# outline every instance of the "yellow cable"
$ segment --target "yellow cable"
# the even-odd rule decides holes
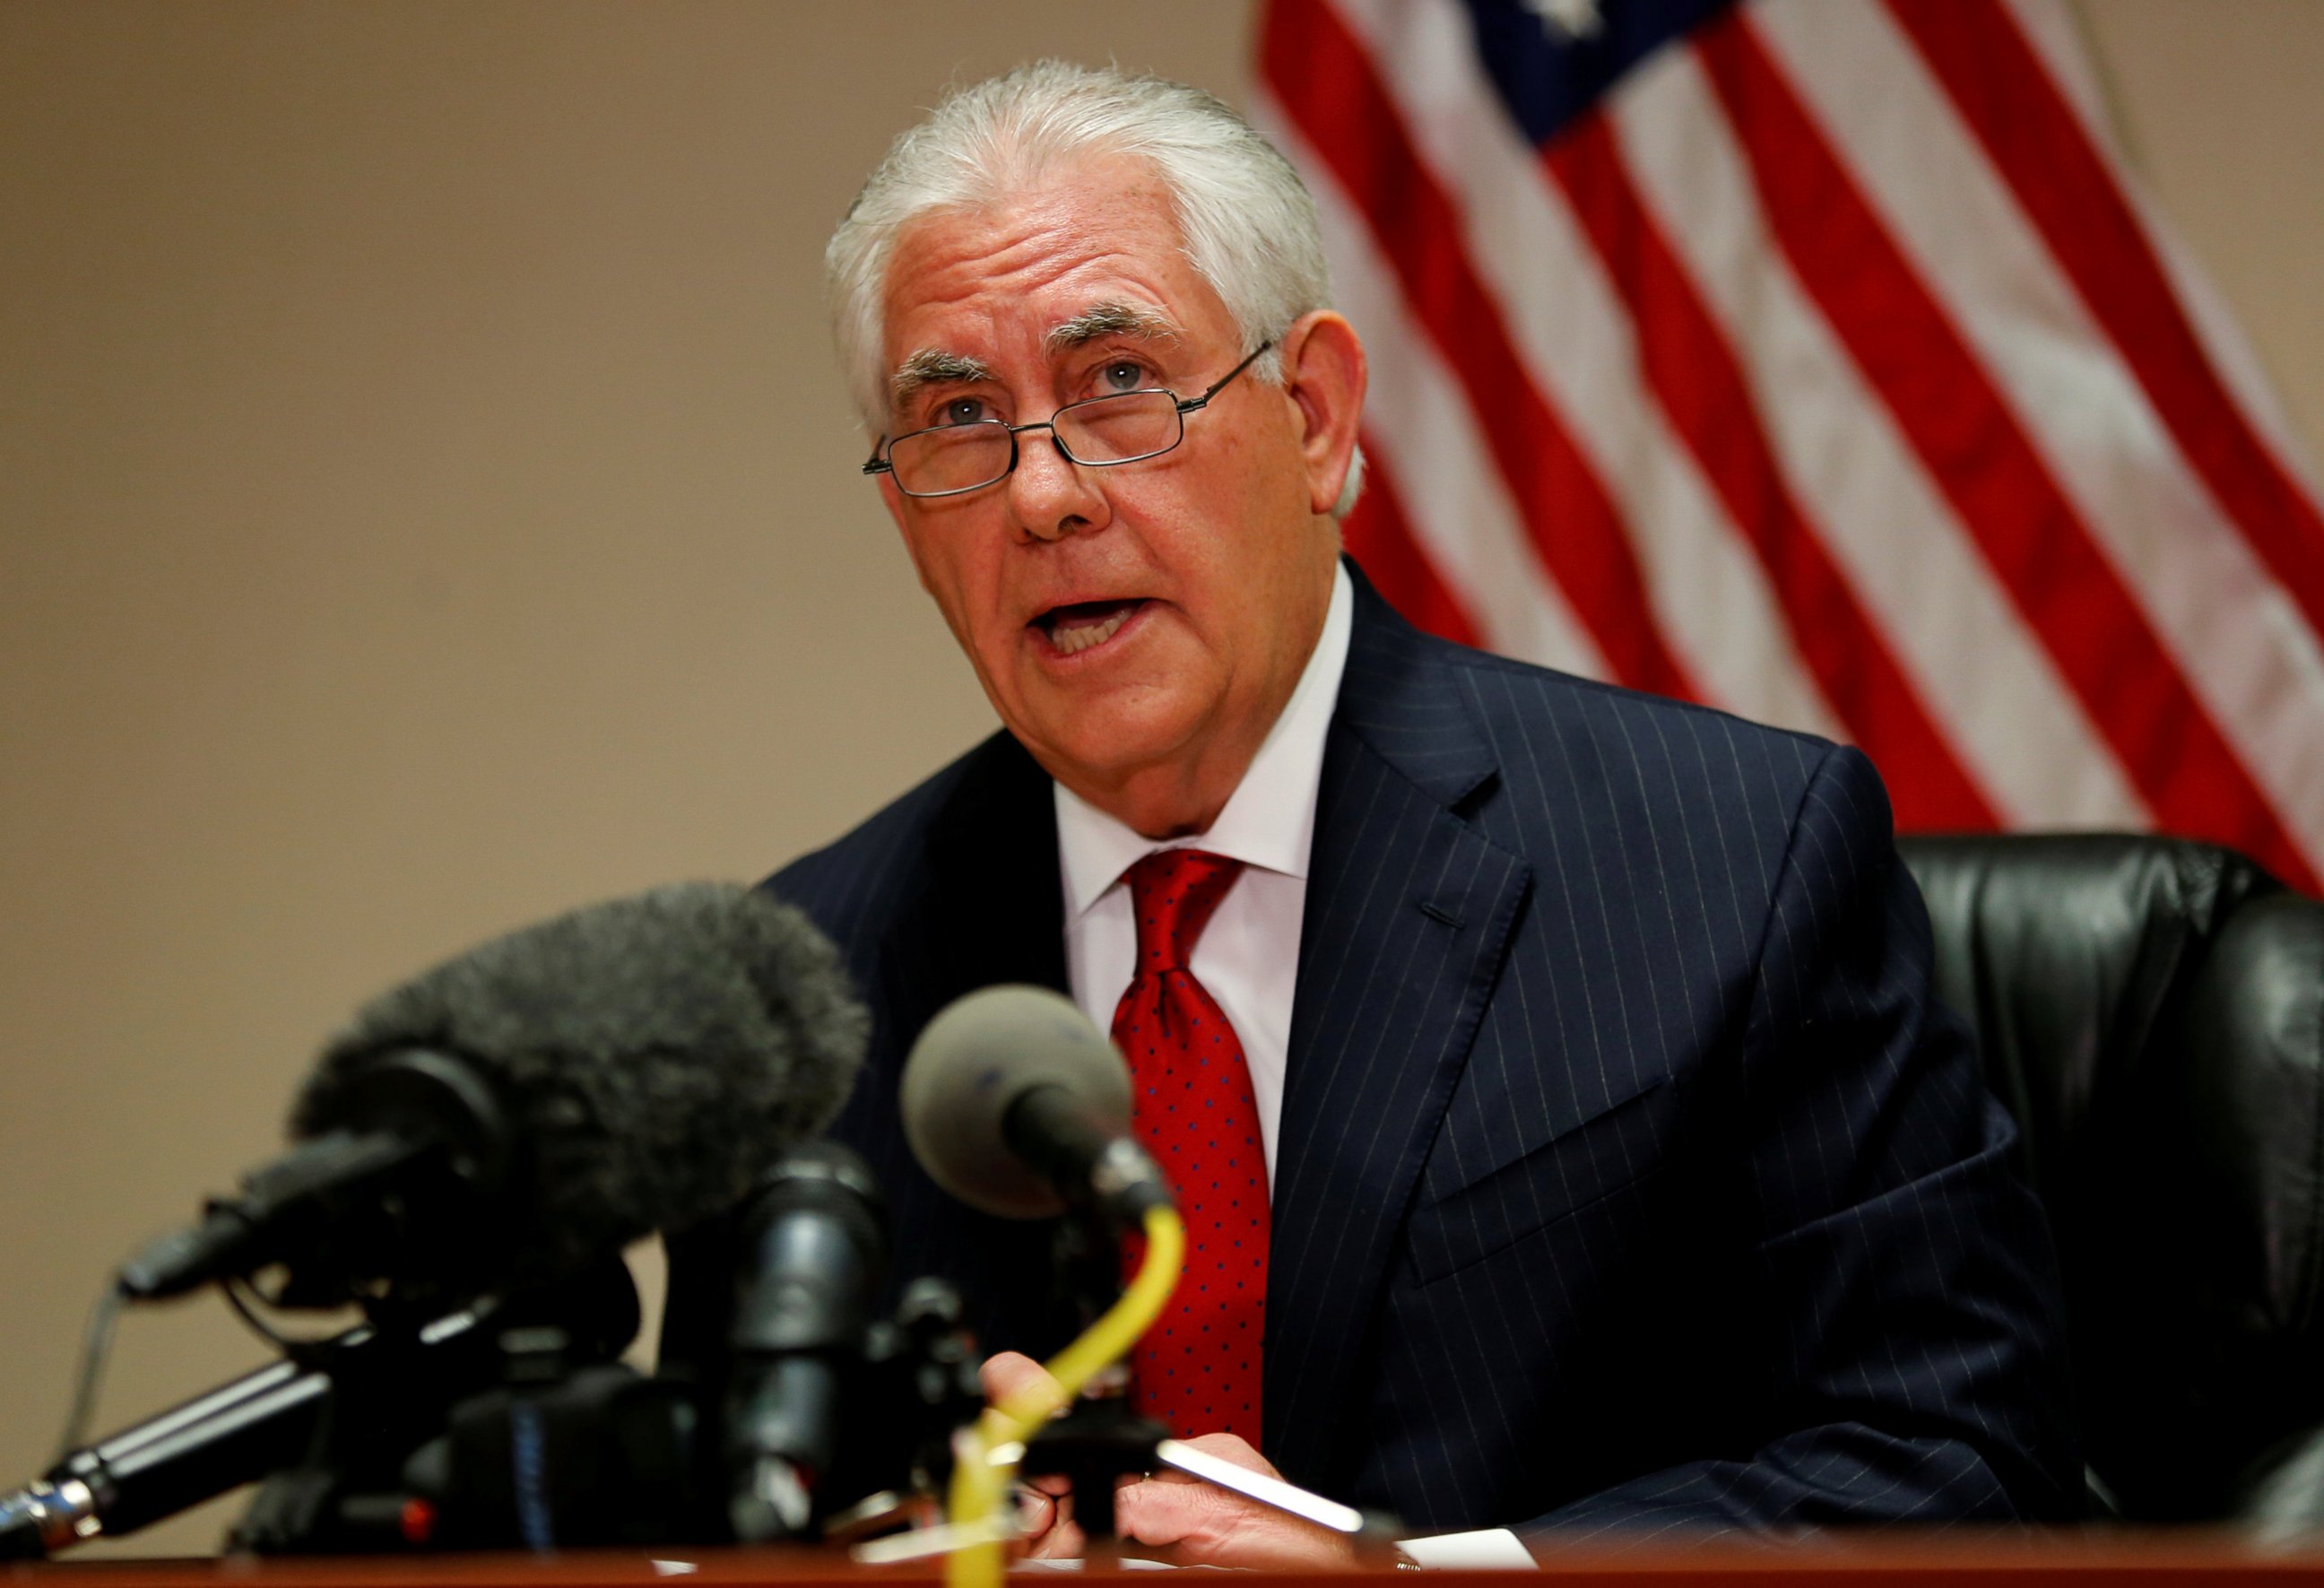
[[[1185,1226],[1176,1211],[1166,1206],[1148,1209],[1143,1219],[1148,1248],[1139,1269],[1115,1305],[1045,1367],[1055,1388],[1042,1383],[992,1408],[957,1437],[947,1521],[972,1535],[991,1528],[1014,1478],[1016,1465],[995,1466],[991,1453],[1005,1445],[1024,1440],[1074,1396],[1102,1369],[1124,1354],[1160,1314],[1178,1279],[1185,1251]],[[1003,1546],[996,1537],[956,1549],[947,1557],[947,1588],[1000,1588],[1003,1574]]]

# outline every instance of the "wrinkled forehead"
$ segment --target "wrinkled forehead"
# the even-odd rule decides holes
[[[899,227],[883,272],[881,308],[889,364],[922,341],[918,330],[933,323],[1007,319],[1021,333],[1075,339],[1110,315],[1118,330],[1184,329],[1203,316],[1207,286],[1191,264],[1168,189],[1148,162],[1110,156],[1086,162],[984,198],[924,209]],[[1128,323],[1142,313],[1148,324]]]

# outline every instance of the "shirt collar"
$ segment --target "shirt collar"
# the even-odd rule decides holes
[[[1325,742],[1346,662],[1352,632],[1352,585],[1345,568],[1337,564],[1323,630],[1288,701],[1221,814],[1207,832],[1157,843],[1053,780],[1063,882],[1069,916],[1084,914],[1137,861],[1159,849],[1195,846],[1262,869],[1304,880],[1307,874]]]

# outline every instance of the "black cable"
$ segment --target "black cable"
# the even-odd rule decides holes
[[[122,1298],[118,1284],[106,1284],[90,1314],[86,1330],[73,1394],[58,1456],[60,1464],[86,1445]]]
[[[265,1303],[266,1297],[245,1278],[237,1276],[225,1280],[220,1287],[232,1308],[246,1325],[266,1342],[286,1354],[296,1357],[303,1342],[285,1336],[260,1315],[254,1302]]]

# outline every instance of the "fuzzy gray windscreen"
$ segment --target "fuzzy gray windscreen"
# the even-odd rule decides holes
[[[660,1228],[681,1226],[736,1203],[782,1149],[823,1130],[847,1096],[863,1052],[869,1023],[834,948],[801,912],[761,891],[723,883],[685,883],[584,909],[488,943],[370,1002],[327,1048],[293,1109],[291,1134],[307,1135],[336,1085],[374,1054],[416,1047],[464,1058],[495,1083],[529,1166],[512,1208],[529,1269],[558,1270]]]

